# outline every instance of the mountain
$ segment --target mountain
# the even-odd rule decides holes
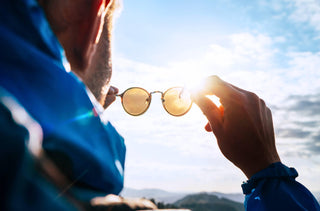
[[[192,210],[193,211],[245,211],[244,207],[242,203],[235,202],[228,199],[222,198],[220,198],[214,195],[206,193],[199,193],[197,194],[187,195],[187,196],[181,199],[174,203],[174,205],[180,208],[187,208]]]
[[[165,205],[166,206],[161,208],[172,208],[172,206],[176,207],[187,208],[191,209],[191,206],[193,211],[202,210],[200,211],[213,210],[229,210],[231,211],[244,210],[243,205],[244,195],[240,193],[233,193],[229,194],[217,192],[199,193],[186,193],[170,192],[159,189],[143,189],[139,190],[130,188],[124,188],[120,195],[124,197],[133,198],[144,198],[153,199],[159,204]],[[320,203],[320,192],[313,192],[313,194]],[[210,207],[210,209],[206,208]]]
[[[150,199],[152,198],[159,202],[170,203],[172,203],[180,199],[189,194],[190,193],[182,193],[170,192],[158,189],[140,189],[140,190],[129,188],[124,188],[122,192],[120,194],[121,196],[129,198],[146,198]]]
[[[230,193],[226,194],[228,193],[212,192],[208,192],[209,194],[218,196],[220,198],[225,198],[230,200],[233,201],[241,203],[243,203],[245,198],[244,194],[240,193]]]
[[[124,197],[135,198],[152,198],[159,202],[169,203],[173,203],[182,198],[190,194],[196,194],[194,193],[188,192],[190,193],[184,192],[186,193],[180,192],[170,192],[159,189],[140,189],[124,188],[120,195]],[[236,202],[243,203],[244,201],[244,195],[241,193],[229,193],[231,194],[216,192],[208,192],[208,194],[215,195],[220,198],[225,198]]]

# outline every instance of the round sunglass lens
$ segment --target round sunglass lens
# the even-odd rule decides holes
[[[191,96],[190,98],[190,93],[181,87],[174,87],[176,88],[171,88],[164,93],[163,98],[163,105],[167,112],[172,115],[177,116],[181,116],[188,112],[190,110],[192,103]]]
[[[131,89],[126,90],[123,95],[122,98],[122,104],[126,112],[130,114],[135,116],[143,114],[148,108],[150,104],[150,97],[149,93],[145,90],[141,88],[129,88]]]

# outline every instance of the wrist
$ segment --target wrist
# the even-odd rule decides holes
[[[271,164],[267,167],[252,175],[250,179],[242,184],[243,193],[246,194],[250,194],[253,189],[257,186],[260,181],[267,179],[281,179],[288,178],[295,179],[298,175],[297,171],[293,168],[290,168],[286,166],[280,162],[276,162]]]
[[[260,162],[257,158],[253,163],[251,160],[251,165],[245,165],[245,167],[241,168],[240,168],[249,180],[251,177],[262,170],[267,168],[271,165],[275,163],[277,163],[281,162],[281,161],[278,155],[265,160],[260,160]],[[264,156],[260,156],[261,158]],[[254,160],[253,158],[252,160]]]

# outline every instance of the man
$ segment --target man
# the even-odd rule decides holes
[[[78,77],[71,73],[66,72],[63,65],[65,53],[71,65],[79,74],[84,72],[87,68],[96,43],[99,37],[100,26],[111,2],[103,0],[67,0],[55,1],[45,0],[41,1],[31,0],[5,0],[0,9],[0,43],[1,47],[0,68],[0,86],[10,92],[35,120],[41,125],[43,132],[43,146],[47,153],[72,182],[72,191],[74,195],[83,200],[87,201],[96,196],[104,196],[108,194],[118,194],[123,188],[123,174],[125,154],[125,148],[123,140],[110,123],[103,123],[98,115],[99,108],[95,100]]]
[[[101,33],[106,13],[108,13],[106,20],[111,23],[113,0],[39,0],[6,0],[0,9],[0,44],[2,48],[0,55],[0,86],[5,89],[3,99],[9,98],[16,106],[20,103],[35,120],[40,124],[43,135],[43,148],[59,169],[54,167],[38,172],[29,149],[23,148],[29,136],[34,136],[34,132],[27,132],[28,125],[22,125],[21,133],[16,130],[5,127],[1,129],[2,145],[1,161],[7,163],[7,154],[15,161],[13,166],[1,172],[1,178],[5,178],[1,183],[1,194],[8,197],[1,197],[2,206],[6,209],[40,210],[60,210],[64,207],[65,195],[70,195],[81,204],[89,204],[92,198],[112,194],[117,194],[122,190],[125,149],[123,139],[109,122],[103,123],[99,117],[102,107],[78,77],[81,76],[88,84],[92,77],[85,71],[90,70],[89,65]],[[21,128],[16,119],[22,109],[13,109],[11,103],[5,104],[1,101],[1,112],[4,125],[17,125],[17,129]],[[120,203],[130,204],[129,208],[154,208],[153,204],[143,201],[129,202],[120,198],[110,197],[102,200],[98,198],[99,204],[112,202],[113,206]],[[106,91],[100,96],[104,96],[105,103],[101,102],[106,107],[110,98],[105,98],[108,91],[105,80],[103,83],[91,83],[100,86],[98,89]],[[64,67],[65,54],[77,76],[66,71]],[[105,79],[110,79],[105,67],[103,74],[107,73]],[[17,174],[16,178],[4,175]],[[19,142],[18,148],[10,147]],[[58,201],[61,197],[62,201],[59,209]],[[43,157],[35,158],[41,162]],[[110,28],[106,27],[106,34]],[[48,175],[44,179],[42,174]],[[52,202],[58,206],[51,206]],[[53,186],[57,185],[58,191]],[[43,208],[48,205],[48,209]]]
[[[111,23],[113,0],[38,0],[4,0],[0,9],[0,43],[1,47],[0,58],[0,89],[4,88],[4,95],[2,99],[8,99],[16,105],[23,105],[22,109],[13,109],[11,103],[7,104],[1,101],[1,113],[3,117],[3,125],[9,125],[1,130],[0,137],[5,139],[1,143],[3,151],[1,161],[6,162],[8,154],[17,164],[0,172],[4,179],[1,183],[0,193],[8,197],[1,197],[3,208],[11,210],[19,209],[44,210],[42,206],[50,206],[50,195],[52,204],[60,198],[65,201],[64,195],[70,195],[82,204],[87,204],[95,197],[111,194],[117,194],[122,190],[125,149],[123,139],[109,122],[102,122],[99,115],[103,108],[80,79],[79,76],[88,83],[93,79],[87,71],[95,67],[89,68],[90,61],[100,37],[106,14],[107,24]],[[50,164],[51,168],[38,172],[32,154],[28,148],[23,148],[29,137],[36,134],[25,129],[21,129],[21,134],[16,130],[9,130],[9,126],[19,124],[15,117],[24,109],[40,124],[43,135],[43,147],[47,155],[52,159],[59,169]],[[131,208],[155,207],[144,201],[126,202]],[[105,98],[108,90],[105,82],[92,84],[102,86],[96,89],[105,90],[101,94],[105,99],[105,103],[101,101],[102,105],[107,106],[110,98]],[[78,76],[67,72],[64,67],[65,55]],[[114,204],[114,197],[109,198],[97,201],[101,204],[110,201]],[[107,73],[103,79],[109,79],[109,74],[104,66],[103,74]],[[106,27],[104,33],[109,34],[110,27]],[[117,205],[125,200],[117,198]],[[54,205],[47,209],[59,210]],[[11,147],[15,143],[20,143],[17,148]],[[21,197],[21,203],[14,202]],[[43,157],[35,158],[41,162]],[[50,176],[43,179],[42,174]],[[59,186],[58,191],[52,185]],[[6,175],[17,175],[15,178]],[[21,127],[29,128],[28,124]]]
[[[71,193],[79,200],[88,201],[97,196],[104,196],[108,194],[117,194],[121,191],[123,184],[123,174],[125,154],[125,146],[122,138],[115,130],[110,123],[105,124],[99,119],[100,108],[99,104],[106,108],[110,98],[107,97],[111,68],[110,51],[103,51],[110,48],[108,36],[102,36],[108,39],[100,39],[101,32],[108,35],[111,16],[106,16],[112,4],[112,0],[39,0],[39,3],[34,0],[7,0],[0,9],[1,33],[0,43],[2,47],[0,62],[1,72],[0,85],[12,94],[41,126],[43,131],[43,146],[48,154],[72,183]],[[216,134],[221,151],[250,178],[247,186],[249,191],[253,188],[259,189],[261,177],[254,179],[256,174],[270,165],[282,166],[276,169],[283,168],[274,146],[273,130],[270,112],[258,98],[250,98],[242,97],[247,95],[245,91],[231,92],[219,92],[220,88],[232,87],[237,90],[239,89],[214,78],[210,78],[206,92],[218,94],[225,109],[223,113],[205,98],[198,95],[195,100],[208,118],[210,123],[206,128]],[[303,188],[299,193],[309,206],[313,206],[313,199]],[[75,74],[66,72],[63,66],[64,52]],[[95,65],[100,63],[93,62],[90,64],[91,59],[95,61],[108,61],[102,66],[103,70]],[[103,204],[109,198],[95,198],[94,203]],[[240,120],[245,122],[241,131],[235,130]],[[101,31],[105,18],[107,21],[103,32]],[[297,190],[296,182],[293,181],[292,189]],[[282,190],[275,189],[271,186],[271,191],[277,191],[281,194]],[[282,177],[295,177],[285,175],[276,180],[282,182]],[[99,44],[96,53],[92,58],[97,43]],[[91,92],[87,90],[82,81],[90,88]],[[256,123],[263,132],[256,130]],[[252,208],[249,200],[248,209]],[[290,201],[283,201],[285,206]],[[265,193],[270,196],[270,191]],[[264,200],[261,194],[260,199]]]

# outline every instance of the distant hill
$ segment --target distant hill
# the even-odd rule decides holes
[[[124,188],[124,189],[121,193],[122,197],[140,198],[144,197],[145,198],[152,198],[159,202],[169,203],[173,203],[180,199],[181,199],[186,196],[191,194],[195,194],[197,193],[185,192],[186,193],[180,192],[170,192],[159,189],[140,189]],[[241,203],[243,203],[244,199],[244,195],[241,193],[231,193],[231,194],[216,192],[208,192],[208,194],[215,195],[220,198],[224,198]]]
[[[157,204],[163,206],[158,208],[185,208],[192,209],[192,211],[206,211],[208,210],[213,211],[217,210],[222,211],[226,210],[227,211],[243,211],[244,209],[243,203],[244,199],[244,195],[240,193],[227,194],[218,192],[198,193],[182,193],[170,192],[159,189],[143,189],[139,190],[130,188],[125,188],[121,193],[122,197],[137,198],[143,198],[154,199]],[[320,204],[320,192],[313,192],[314,195]]]
[[[215,195],[219,197],[220,198],[225,198],[236,202],[243,203],[245,198],[244,194],[240,193],[228,193],[212,192],[208,192],[208,194]]]
[[[200,194],[196,194],[188,195],[174,203],[174,205],[180,208],[187,208],[192,210],[193,211],[245,211],[244,207],[242,203],[235,202],[228,199],[222,198],[220,198],[214,195],[206,193],[198,193]]]
[[[184,197],[190,193],[180,193],[170,192],[158,189],[143,189],[139,190],[130,188],[123,188],[125,189],[121,192],[121,196],[125,197],[134,198],[146,198],[150,199],[152,198],[156,200],[157,202],[172,203]]]
[[[122,197],[141,198],[145,198],[152,199],[157,204],[159,208],[185,208],[192,209],[192,211],[229,211],[244,211],[243,201],[244,197],[242,194],[228,194],[216,192],[206,193],[178,193],[170,192],[158,189],[144,189],[138,190],[129,188],[125,188],[121,193]]]

